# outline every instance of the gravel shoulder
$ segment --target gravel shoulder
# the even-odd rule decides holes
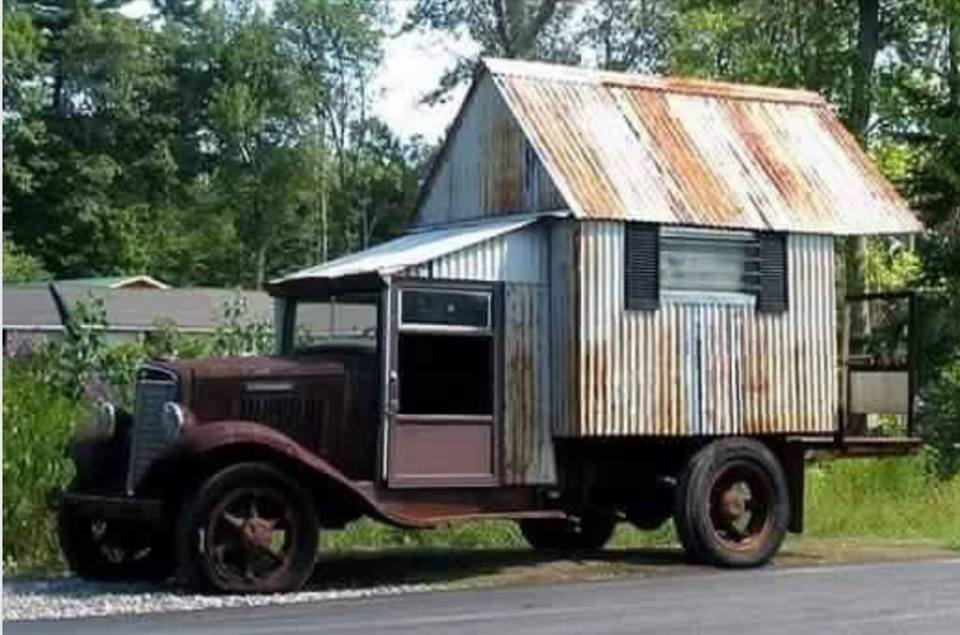
[[[544,555],[528,550],[399,550],[326,555],[319,560],[314,575],[302,593],[242,596],[205,596],[187,592],[172,582],[162,585],[87,582],[71,576],[21,577],[3,580],[3,620],[59,619],[288,604],[379,597],[434,591],[579,582],[626,577],[678,576],[696,569],[685,563],[682,552],[674,547],[644,549],[616,549],[573,555]],[[919,542],[793,538],[788,543],[772,567],[781,568],[826,564],[923,560],[956,557],[957,553],[935,544]]]

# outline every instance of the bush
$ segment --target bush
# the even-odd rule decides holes
[[[960,359],[946,367],[932,383],[925,395],[922,423],[925,440],[937,449],[937,466],[940,473],[945,475],[954,474],[960,471]]]
[[[72,466],[64,456],[64,445],[78,421],[83,421],[87,414],[83,405],[64,396],[39,377],[32,361],[7,360],[3,374],[3,535],[4,573],[27,570],[57,568],[61,566],[57,544],[54,518],[47,508],[47,495],[52,489],[64,486],[72,476]]]

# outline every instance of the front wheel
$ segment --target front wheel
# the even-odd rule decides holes
[[[541,550],[592,550],[601,549],[610,539],[615,528],[615,518],[607,516],[585,516],[578,519],[526,519],[518,522],[522,534],[531,547]]]
[[[318,544],[318,522],[312,496],[281,471],[268,464],[258,463],[243,463],[228,467],[214,474],[199,486],[181,512],[177,537],[178,559],[188,583],[207,591],[227,593],[263,593],[293,591],[300,588],[312,572]]]
[[[680,539],[687,553],[693,560],[721,567],[753,567],[767,563],[778,550],[785,536],[789,516],[788,492],[782,468],[778,460],[765,445],[750,439],[731,438],[713,442],[696,453],[688,463],[678,483],[675,519]]]

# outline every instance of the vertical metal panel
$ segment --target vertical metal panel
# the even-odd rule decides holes
[[[428,277],[451,279],[500,281],[546,284],[548,278],[547,269],[547,256],[548,246],[546,233],[540,227],[533,227],[505,234],[436,259],[417,268],[415,273]]]
[[[504,456],[505,478],[509,484],[548,484],[556,481],[550,420],[549,332],[547,311],[549,299],[546,288],[538,285],[507,283],[506,288],[504,345],[505,373],[504,397],[505,417],[505,449]]]
[[[560,209],[567,207],[536,153],[532,151],[515,118],[488,76],[481,79],[470,92],[428,177],[418,209],[416,225],[431,225],[504,214]]]
[[[577,310],[581,353],[577,358],[579,382],[575,398],[581,409],[580,416],[557,433],[574,436],[645,434],[662,435],[830,432],[835,414],[834,267],[832,238],[812,235],[792,236],[788,239],[789,260],[790,308],[783,314],[759,314],[751,302],[725,303],[707,299],[665,300],[659,311],[625,311],[623,299],[623,225],[615,222],[582,222],[578,274],[582,291]]]

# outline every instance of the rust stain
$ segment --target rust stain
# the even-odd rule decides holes
[[[754,159],[769,177],[779,193],[791,207],[804,211],[815,208],[808,189],[802,185],[802,179],[788,161],[782,159],[778,147],[769,139],[771,132],[765,132],[757,120],[758,113],[752,115],[748,105],[736,102],[723,102],[723,107],[734,128]]]
[[[683,195],[683,207],[673,210],[686,222],[704,221],[708,224],[719,225],[736,225],[742,216],[739,206],[733,202],[734,197],[725,184],[720,181],[700,154],[682,126],[671,113],[664,95],[635,92],[631,96],[630,103],[639,115],[656,147],[656,154],[662,159],[664,175],[672,177]]]

